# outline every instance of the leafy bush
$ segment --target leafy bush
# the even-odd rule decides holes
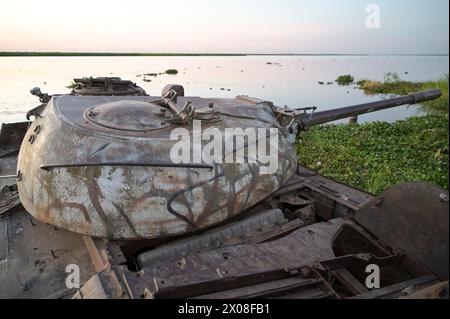
[[[178,73],[178,70],[174,69],[169,69],[164,72],[167,74],[174,75]]]
[[[338,83],[340,85],[349,85],[353,83],[354,82],[354,78],[350,75],[341,75],[336,79],[336,83]]]

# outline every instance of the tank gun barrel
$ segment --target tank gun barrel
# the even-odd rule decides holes
[[[310,126],[334,121],[359,115],[404,105],[410,105],[439,98],[442,94],[441,90],[437,89],[430,90],[412,93],[408,95],[367,103],[323,111],[307,114],[301,114],[297,119],[301,129],[304,129]]]

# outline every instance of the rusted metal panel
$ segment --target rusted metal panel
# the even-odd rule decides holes
[[[424,183],[407,183],[392,188],[383,193],[379,198],[373,200],[358,210],[355,217],[356,221],[383,242],[399,249],[411,257],[425,265],[442,280],[448,280],[449,264],[449,238],[448,234],[449,228],[449,212],[448,193],[440,188]]]
[[[402,282],[397,284],[382,288],[373,290],[350,298],[351,299],[394,299],[401,297],[402,291],[405,289],[413,287],[422,287],[436,283],[436,277],[432,275],[427,275],[429,276],[424,276]]]
[[[7,187],[14,187],[16,180],[16,171],[17,157],[21,143],[28,127],[29,123],[27,122],[17,122],[19,123],[1,124],[0,135],[0,189]],[[5,198],[4,194],[2,194],[3,201]]]
[[[0,298],[69,298],[75,293],[76,289],[69,289],[66,285],[66,267],[70,264],[76,264],[80,270],[80,281],[81,285],[95,274],[91,261],[80,235],[49,225],[42,224],[22,209],[9,214],[0,216]]]
[[[303,294],[303,298],[325,298],[336,297],[336,295],[330,291],[323,289],[322,280],[323,279],[312,277],[293,276],[288,278],[272,281],[224,291],[207,295],[201,295],[192,299],[243,299],[268,298],[283,297],[292,294]]]
[[[72,297],[74,299],[126,299],[129,297],[124,287],[121,283],[116,274],[111,268],[107,268],[102,270],[89,279]]]
[[[400,299],[449,299],[449,283],[450,282],[447,281],[443,282],[437,283],[431,286],[426,287],[422,289],[418,289],[414,290],[405,296],[400,297]]]
[[[377,241],[349,219],[334,219],[326,223],[319,223],[303,227],[279,239],[259,244],[241,244],[223,248],[194,253],[183,257],[175,262],[161,262],[145,267],[136,274],[125,272],[125,278],[131,294],[135,299],[144,296],[155,298],[212,298],[229,297],[238,298],[267,297],[280,297],[284,294],[291,298],[340,297],[363,296],[369,291],[363,285],[366,274],[364,270],[368,264],[376,264],[382,269],[384,293],[373,297],[398,297],[398,285],[414,279],[407,269],[402,255],[394,254],[380,245]],[[319,281],[322,288],[318,290],[315,285],[304,290],[300,289],[302,280],[310,277],[307,272],[320,272]],[[336,293],[323,278],[328,276],[332,273],[351,294],[342,292]],[[349,235],[348,231],[342,232],[342,228],[351,228],[361,236]],[[431,275],[428,280],[419,285],[428,285],[436,279]],[[340,245],[343,240],[348,249],[335,249]],[[289,285],[299,279],[298,291],[295,283],[291,286]],[[396,269],[392,273],[389,269]],[[422,276],[429,276],[428,272]]]
[[[189,255],[190,253],[227,246],[233,243],[244,242],[246,236],[262,234],[262,228],[278,229],[278,226],[287,222],[281,210],[277,209],[273,209],[248,217],[241,221],[236,222],[232,222],[216,229],[191,237],[175,241],[143,253],[138,256],[138,261],[141,266],[147,266],[159,262],[177,259],[181,256]]]
[[[353,294],[359,294],[367,292],[368,290],[365,286],[352,275],[348,270],[344,268],[345,269],[338,269],[333,271],[333,274],[342,282],[346,285]]]
[[[0,191],[0,215],[5,213],[19,206],[21,202],[20,201],[17,189],[17,187],[15,184],[11,186],[4,186]]]
[[[28,122],[19,122],[15,123],[1,123],[0,132],[0,151],[4,148],[11,147],[19,147],[22,141],[29,124]]]
[[[108,297],[98,275],[96,274],[91,278],[76,292],[72,298],[73,299],[107,299]]]
[[[335,258],[331,244],[334,235],[339,227],[347,222],[343,219],[336,219],[326,223],[319,223],[301,228],[284,237],[273,241],[257,244],[245,244],[191,254],[178,261],[157,263],[149,267],[144,267],[142,272],[135,274],[125,274],[127,281],[134,296],[140,296],[146,288],[151,292],[173,294],[181,297],[194,296],[268,281],[272,278],[277,279],[290,276],[289,269],[299,269],[313,264],[317,261]]]
[[[356,210],[363,206],[375,197],[371,194],[348,186],[338,182],[328,177],[323,176],[314,171],[300,165],[298,169],[298,174],[304,182],[304,186],[321,195],[335,202],[350,208],[352,210]]]

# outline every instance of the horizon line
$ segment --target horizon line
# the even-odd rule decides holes
[[[66,51],[0,51],[0,57],[48,56],[449,56],[449,53],[379,53],[375,54],[367,53],[223,53],[209,52],[211,53],[189,52],[88,52]]]

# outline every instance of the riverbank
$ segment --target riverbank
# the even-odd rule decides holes
[[[409,181],[423,181],[439,186],[448,190],[449,157],[448,92],[448,78],[437,81],[425,82],[408,82],[399,80],[379,82],[366,80],[357,84],[368,94],[406,94],[413,91],[435,88],[439,88],[443,91],[443,95],[440,99],[425,103],[424,107],[429,114],[422,117],[414,117],[392,123],[378,122],[357,124],[321,125],[299,135],[297,146],[300,163],[318,171],[325,175],[352,186],[375,194],[379,194],[393,185]]]

